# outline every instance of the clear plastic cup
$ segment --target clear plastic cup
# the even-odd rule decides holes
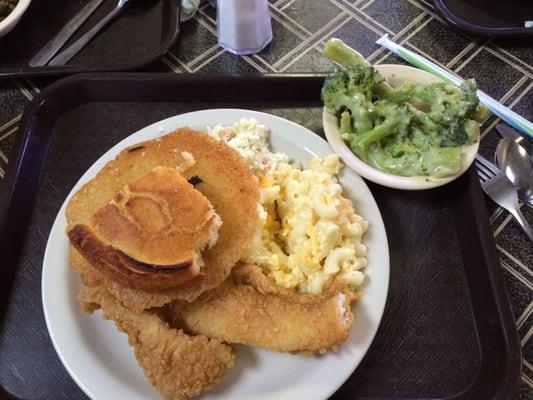
[[[272,32],[271,19],[268,4],[268,0],[217,0],[217,26],[218,42],[223,48],[232,53],[238,55],[244,55],[257,53],[264,49],[272,40]]]

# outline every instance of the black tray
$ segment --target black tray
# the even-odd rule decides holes
[[[127,5],[126,10],[100,33],[65,66],[53,66],[31,67],[27,63],[85,4],[87,0],[32,0],[29,7],[13,30],[0,40],[0,77],[40,76],[47,75],[63,75],[84,72],[109,71],[122,71],[138,69],[156,60],[168,50],[177,37],[179,29],[179,0],[136,0]],[[87,31],[106,15],[116,4],[118,0],[106,0],[65,45],[67,46]]]
[[[0,323],[0,387],[7,393],[24,398],[62,399],[85,398],[62,367],[49,339],[43,318],[40,285],[42,259],[47,238],[56,214],[69,191],[85,170],[111,146],[138,129],[169,116],[195,110],[219,107],[239,107],[266,111],[300,123],[322,136],[320,90],[323,79],[319,76],[113,74],[88,74],[67,78],[48,87],[29,106],[20,124],[21,133],[0,196],[0,219],[3,305]],[[369,351],[360,366],[333,398],[338,399],[396,399],[400,398],[475,399],[510,398],[519,379],[521,364],[520,347],[489,226],[485,204],[475,172],[471,170],[446,188],[416,192],[400,191],[369,184],[384,218],[391,251],[391,276],[388,302],[380,329]]]
[[[498,38],[509,37],[533,37],[533,27],[525,28],[525,21],[533,21],[533,1],[527,0],[434,0],[437,11],[455,27],[468,33],[478,36],[482,36]]]

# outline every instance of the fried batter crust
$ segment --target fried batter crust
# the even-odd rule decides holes
[[[122,306],[120,302],[102,287],[83,288],[80,294],[80,301],[85,312],[92,312],[96,309],[101,308],[105,319],[113,320],[119,330],[127,334],[129,344],[133,347],[135,355],[146,376],[150,382],[161,394],[166,399],[183,400],[209,390],[221,380],[225,374],[226,369],[233,366],[235,356],[231,347],[222,343],[216,339],[209,339],[204,336],[189,336],[181,330],[172,328],[159,317],[155,311],[144,311],[136,313]]]

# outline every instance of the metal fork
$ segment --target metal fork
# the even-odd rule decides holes
[[[477,173],[482,187],[485,192],[496,204],[510,212],[512,216],[516,219],[530,240],[533,242],[533,230],[520,210],[518,206],[518,195],[515,188],[512,183],[502,170],[499,169],[479,153],[476,157],[476,163]]]
[[[482,156],[478,154],[475,159],[478,176],[482,187],[486,194],[497,204],[511,213],[531,241],[533,242],[533,230],[523,215],[519,208],[517,192],[513,184],[506,176],[504,172],[499,169]]]

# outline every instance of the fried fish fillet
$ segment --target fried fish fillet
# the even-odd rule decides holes
[[[95,177],[76,192],[68,204],[66,215],[68,224],[68,230],[79,224],[86,224],[97,210],[112,200],[116,193],[157,166],[180,168],[180,173],[187,179],[194,178],[198,182],[195,186],[210,202],[223,222],[218,232],[219,236],[215,246],[203,252],[204,265],[199,276],[175,288],[154,290],[128,288],[113,280],[103,276],[98,270],[78,257],[77,251],[71,247],[71,262],[75,270],[83,270],[86,282],[100,282],[109,290],[125,305],[135,311],[161,305],[176,299],[191,301],[204,292],[217,286],[228,277],[232,269],[252,239],[258,219],[257,206],[259,199],[259,186],[258,181],[246,162],[235,150],[204,133],[182,128],[160,138],[138,144],[123,151],[113,160],[108,163]],[[191,154],[196,162],[190,163]]]
[[[80,294],[80,300],[85,311],[92,312],[96,309],[101,308],[105,319],[113,320],[119,330],[127,334],[129,343],[134,349],[135,355],[146,376],[151,383],[161,394],[165,399],[180,400],[197,395],[211,388],[222,379],[227,368],[233,367],[235,355],[232,348],[215,339],[209,339],[203,336],[189,336],[181,330],[171,329],[154,311],[144,311],[136,313],[122,306],[118,300],[111,295],[102,287],[83,288]]]
[[[87,224],[77,224],[68,233],[70,241],[83,256],[106,277],[125,287],[140,289],[162,289],[174,287],[199,275],[202,263],[201,252],[206,246],[212,247],[216,242],[221,221],[207,198],[197,190],[174,168],[164,167],[156,167],[118,192],[112,200],[98,210]]]
[[[346,340],[353,321],[350,304],[353,297],[341,282],[335,282],[321,295],[299,294],[277,286],[264,275],[259,267],[252,265],[238,265],[234,269],[230,278],[219,287],[204,294],[191,303],[176,301],[166,306],[166,315],[172,325],[183,326],[188,332],[222,340],[231,343],[237,343],[285,352],[323,352],[338,345]]]

